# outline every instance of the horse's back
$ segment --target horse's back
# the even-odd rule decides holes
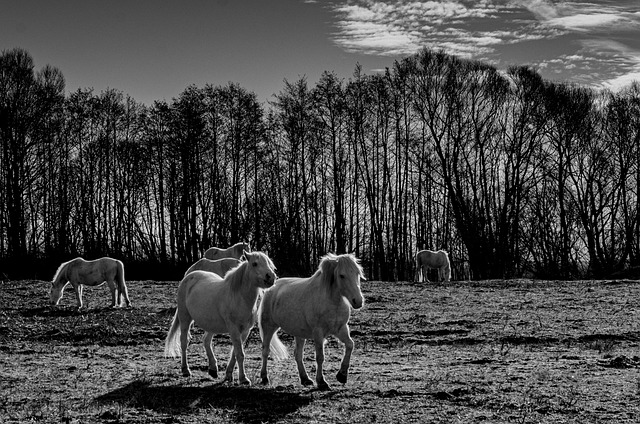
[[[215,247],[211,247],[205,251],[204,257],[205,259],[214,260],[220,253],[223,249],[222,249]]]
[[[338,305],[331,305],[322,288],[315,279],[317,274],[308,278],[279,278],[275,285],[265,292],[262,302],[261,309],[262,318],[268,320],[288,333],[297,337],[312,338],[314,328],[319,325],[326,327],[332,332],[335,330],[333,325],[327,325],[323,321],[327,319],[343,321],[342,316],[349,314],[349,307],[341,300]],[[326,313],[330,309],[333,313]]]

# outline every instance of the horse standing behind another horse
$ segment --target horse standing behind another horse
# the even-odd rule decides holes
[[[211,272],[215,273],[222,277],[231,269],[234,268],[240,264],[241,260],[233,258],[224,258],[216,260],[206,259],[208,258],[202,258],[196,262],[185,272],[185,276],[190,273],[194,271],[199,270]]]
[[[127,306],[131,305],[125,281],[123,263],[118,260],[107,257],[89,261],[79,257],[60,265],[53,279],[50,294],[50,304],[57,305],[62,297],[64,289],[69,283],[74,287],[79,310],[83,306],[82,295],[82,286],[98,286],[106,282],[111,292],[112,298],[111,307],[121,306],[121,296],[126,302]]]
[[[438,277],[439,281],[450,281],[451,277],[451,270],[449,258],[447,252],[443,250],[434,251],[428,250],[421,250],[416,255],[416,281],[420,283],[420,274],[422,274],[423,281],[430,282],[428,278],[428,269],[438,269]]]
[[[251,250],[249,244],[245,242],[239,242],[228,248],[224,249],[216,247],[211,247],[205,251],[204,258],[214,260],[225,258],[230,258],[241,259],[242,255],[244,251],[250,252]]]
[[[267,359],[270,351],[279,360],[287,357],[286,349],[275,332],[280,328],[295,337],[295,350],[294,354],[301,382],[304,386],[313,385],[307,374],[303,362],[303,352],[306,339],[314,339],[316,359],[316,381],[319,389],[330,389],[323,375],[324,344],[328,335],[335,335],[345,346],[344,355],[336,379],[344,385],[347,381],[350,359],[354,346],[349,329],[350,308],[359,309],[364,305],[364,299],[360,289],[360,281],[365,280],[362,268],[352,254],[338,255],[328,254],[322,258],[318,270],[309,278],[279,278],[275,285],[265,293],[258,311],[258,319],[262,343],[262,365],[261,374],[262,384],[268,384]]]

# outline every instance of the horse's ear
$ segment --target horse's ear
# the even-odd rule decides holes
[[[368,281],[367,278],[365,278],[362,274],[360,277],[361,282],[362,281]]]
[[[242,260],[248,261],[248,256],[250,252],[247,252],[247,251],[243,249],[243,253],[241,257],[241,261]]]

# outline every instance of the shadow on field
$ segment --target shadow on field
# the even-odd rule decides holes
[[[191,413],[202,408],[219,408],[234,415],[237,422],[245,423],[262,422],[276,422],[312,402],[313,396],[309,393],[301,393],[271,388],[263,388],[232,386],[220,383],[205,387],[165,386],[153,386],[150,382],[143,380],[136,380],[125,386],[96,398],[97,402],[109,404],[115,403],[135,408],[141,408],[178,415]]]

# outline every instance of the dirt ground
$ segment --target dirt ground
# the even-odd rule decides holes
[[[640,423],[640,282],[628,280],[604,281],[570,281],[498,280],[444,284],[368,282],[362,284],[366,305],[352,314],[350,325],[356,345],[346,386],[335,381],[343,348],[335,338],[327,343],[325,373],[333,390],[321,391],[300,386],[294,361],[269,361],[271,386],[259,386],[260,357],[259,336],[254,328],[246,346],[246,371],[255,384],[250,387],[224,384],[209,377],[200,332],[196,328],[189,355],[193,376],[187,379],[181,376],[179,360],[163,358],[163,341],[174,311],[177,281],[128,281],[132,308],[108,309],[110,297],[106,286],[84,289],[86,310],[76,312],[73,291],[67,289],[58,309],[46,306],[50,283],[42,281],[0,281],[0,422],[112,423],[333,422],[394,423],[417,422],[452,423]],[[213,345],[223,371],[230,349],[229,336],[215,336]],[[315,369],[313,345],[308,343],[304,358],[310,374]],[[280,334],[292,354],[292,338]]]

